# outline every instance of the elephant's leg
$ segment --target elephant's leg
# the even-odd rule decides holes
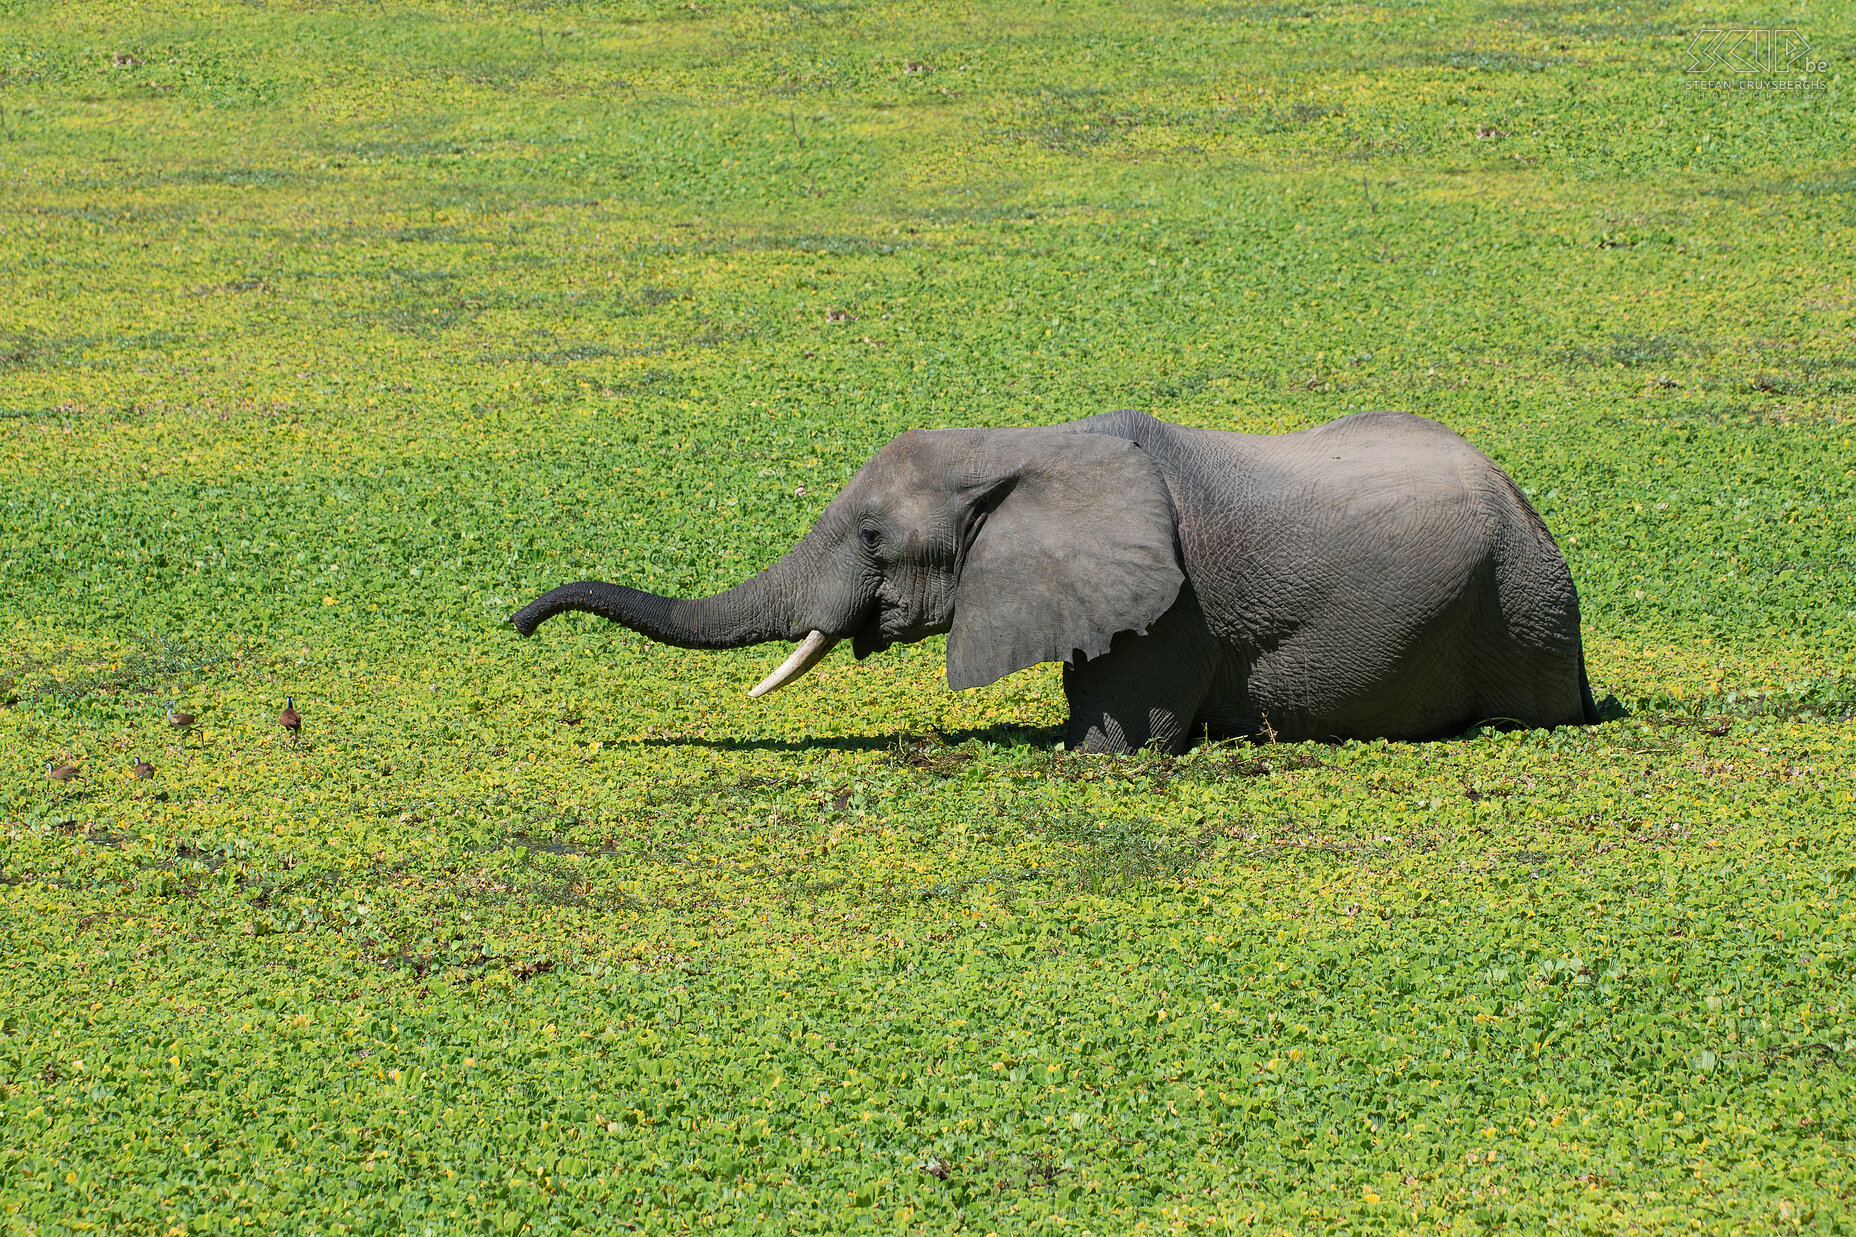
[[[1115,637],[1109,653],[1064,666],[1063,685],[1071,712],[1066,732],[1066,748],[1087,751],[1133,751],[1150,746],[1173,755],[1185,751],[1193,736],[1193,723],[1211,687],[1223,651],[1207,629],[1189,583],[1173,606],[1142,636],[1127,631]]]

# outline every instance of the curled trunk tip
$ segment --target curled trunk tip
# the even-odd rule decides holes
[[[552,614],[541,608],[539,601],[531,603],[510,616],[507,621],[525,638],[532,636],[538,627],[547,618]]]

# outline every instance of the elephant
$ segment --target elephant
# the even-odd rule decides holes
[[[1434,421],[1398,411],[1369,411],[1277,436],[1173,425],[1138,411],[1118,411],[1046,427],[914,429],[889,442],[835,495],[810,531],[771,567],[719,595],[683,601],[592,580],[555,587],[510,617],[523,637],[563,610],[598,613],[658,641],[691,648],[734,648],[770,641],[799,641],[798,650],[748,694],[757,697],[799,678],[845,638],[859,660],[896,644],[945,633],[947,687],[971,689],[1042,662],[1060,661],[1069,714],[1064,743],[1070,750],[1183,752],[1198,736],[1310,740],[1424,740],[1458,735],[1482,722],[1541,729],[1599,720],[1584,668],[1577,590],[1553,536],[1514,482],[1468,441]]]

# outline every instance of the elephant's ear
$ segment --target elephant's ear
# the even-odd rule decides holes
[[[947,647],[947,682],[954,691],[986,685],[1005,675],[1042,662],[1100,656],[1120,631],[1143,632],[1172,605],[1184,580],[1177,555],[1175,514],[1169,491],[1149,456],[1130,440],[1094,434],[1047,430],[999,431],[1007,454],[976,515],[978,522],[960,568]]]

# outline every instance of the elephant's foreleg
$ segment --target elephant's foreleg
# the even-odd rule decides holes
[[[1175,755],[1186,750],[1193,737],[1193,722],[1211,687],[1222,648],[1207,629],[1189,583],[1171,609],[1144,635],[1125,632],[1115,637],[1109,653],[1064,666],[1063,685],[1071,712],[1065,736],[1067,749],[1089,751],[1133,751],[1149,746]]]

